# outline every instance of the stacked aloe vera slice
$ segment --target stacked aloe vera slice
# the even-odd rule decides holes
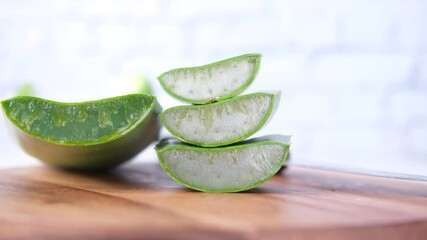
[[[170,108],[160,114],[160,119],[164,126],[176,139],[164,139],[155,147],[162,167],[175,180],[185,186],[196,190],[208,192],[237,192],[253,188],[268,180],[277,173],[286,159],[290,145],[290,136],[271,135],[244,141],[265,125],[273,114],[279,102],[280,93],[271,93],[261,92],[237,96],[245,90],[256,77],[260,64],[261,54],[246,54],[197,67],[173,69],[159,76],[159,80],[164,89],[172,96],[182,101],[193,104]]]

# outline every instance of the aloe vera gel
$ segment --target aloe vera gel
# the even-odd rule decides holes
[[[159,79],[166,91],[178,99],[200,105],[191,105],[177,106],[166,110],[160,114],[160,119],[163,125],[173,136],[182,141],[174,140],[164,140],[155,147],[162,167],[172,178],[186,187],[201,191],[212,192],[236,192],[246,190],[258,186],[276,174],[284,162],[288,153],[290,145],[290,137],[277,135],[258,138],[246,141],[245,140],[264,126],[272,116],[279,102],[280,93],[267,93],[261,92],[237,96],[237,94],[246,89],[253,80],[259,67],[260,54],[247,54],[198,67],[175,69],[162,74]],[[232,95],[226,91],[234,86],[234,79],[247,79]],[[251,66],[248,59],[257,63]],[[197,94],[192,93],[197,90]]]
[[[263,126],[274,112],[277,103],[279,99],[279,93],[253,93],[206,105],[180,106],[168,109],[161,114],[161,120],[166,129],[179,139],[185,142],[200,146],[207,147],[223,146],[243,140],[254,133]]]
[[[201,191],[214,192],[231,192],[240,191],[253,188],[261,184],[270,178],[278,171],[288,155],[290,143],[290,137],[275,135],[271,135],[218,148],[205,148],[199,147],[174,140],[163,140],[157,147],[158,154],[161,165],[173,179],[187,187]]]
[[[223,100],[236,96],[248,87],[254,79],[258,71],[261,58],[261,54],[246,54],[243,55],[196,67],[174,69],[164,73],[158,77],[159,80],[164,89],[172,96],[182,101],[195,104],[205,104],[210,102]]]

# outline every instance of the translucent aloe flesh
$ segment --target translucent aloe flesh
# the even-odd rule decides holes
[[[195,104],[203,104],[215,101],[231,98],[237,95],[247,88],[254,79],[258,71],[261,58],[261,54],[247,54],[231,58],[205,65],[196,67],[174,69],[164,73],[158,77],[159,80],[164,89],[172,96],[182,101]]]
[[[200,146],[207,147],[223,146],[237,142],[246,139],[261,128],[273,114],[279,101],[280,93],[253,93],[206,105],[179,106],[168,109],[160,114],[160,119],[167,130],[173,135],[184,142]]]
[[[156,146],[157,155],[164,170],[177,182],[189,188],[206,192],[236,192],[250,189],[258,186],[266,181],[276,174],[284,163],[287,157],[290,146],[290,136],[272,135],[257,138],[224,147],[214,148],[203,148],[190,145],[174,140],[165,140]]]
[[[49,164],[61,167],[79,169],[99,169],[113,167],[133,157],[153,141],[157,140],[160,125],[157,117],[160,109],[155,97],[142,94],[133,94],[112,98],[80,103],[60,103],[34,97],[17,97],[2,101],[2,109],[12,124],[12,128],[22,148],[31,155]]]

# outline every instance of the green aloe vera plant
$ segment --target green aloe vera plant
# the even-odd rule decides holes
[[[288,155],[290,144],[290,136],[272,135],[262,137],[219,148],[204,148],[186,144],[176,140],[167,139],[159,143],[156,147],[157,154],[162,167],[171,177],[179,183],[189,188],[200,191],[207,192],[237,192],[247,190],[258,186],[266,181],[276,174],[284,163]]]
[[[279,101],[280,92],[276,93],[254,93],[241,96],[210,104],[204,105],[179,106],[167,109],[160,114],[160,119],[164,127],[176,137],[184,142],[204,147],[211,147],[222,146],[230,144],[246,139],[257,131],[263,126],[273,114]]]
[[[158,78],[164,89],[172,96],[182,101],[194,104],[203,104],[226,99],[236,96],[246,89],[253,81],[258,71],[260,65],[261,55],[257,53],[246,54],[216,62],[201,66],[188,68],[180,68],[171,70],[160,75]]]
[[[157,140],[160,127],[158,116],[161,109],[155,97],[143,94],[131,94],[122,96],[94,101],[75,103],[62,103],[29,96],[20,96],[5,100],[1,102],[4,113],[10,121],[12,130],[22,148],[31,155],[50,165],[72,169],[87,170],[111,168],[129,160],[152,142]]]

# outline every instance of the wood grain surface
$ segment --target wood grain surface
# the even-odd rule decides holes
[[[95,174],[70,172],[44,167],[0,170],[0,239],[329,239],[427,239],[427,182],[422,182],[372,177],[297,167],[292,167],[260,187],[243,193],[202,193],[189,190],[175,183],[155,164],[135,165],[131,164],[108,174]]]

